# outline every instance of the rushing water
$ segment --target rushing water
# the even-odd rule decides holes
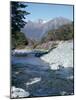
[[[20,56],[16,57],[18,56],[12,56],[11,63],[12,61],[11,75],[12,81],[11,79],[12,83],[11,81],[12,86],[17,86],[15,87],[23,88],[25,90],[29,91],[30,95],[30,97],[43,96],[47,96],[62,95],[66,95],[73,94],[73,78],[66,78],[68,77],[66,76],[68,75],[69,77],[72,76],[73,76],[73,70],[72,68],[68,68],[64,69],[65,76],[64,74],[61,74],[63,73],[59,70],[51,70],[49,66],[50,65],[46,63],[38,57],[36,57],[32,55],[27,54],[29,55],[28,56],[20,57],[22,56],[18,57]],[[66,71],[67,72],[69,73],[66,75]]]

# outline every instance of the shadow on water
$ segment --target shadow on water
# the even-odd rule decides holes
[[[59,70],[51,70],[49,64],[48,64],[43,61],[38,57],[31,56],[21,57],[12,56],[12,74],[11,72],[12,80],[12,86],[17,86],[15,87],[23,88],[25,90],[29,91],[30,95],[30,97],[41,96],[49,96],[62,95],[66,95],[73,94],[73,68],[66,68]]]

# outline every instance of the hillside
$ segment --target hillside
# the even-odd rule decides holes
[[[61,40],[66,40],[73,39],[73,21],[72,23],[63,25],[61,26],[57,29],[52,30],[48,31],[48,34],[47,32],[46,36],[43,37],[41,41],[42,43],[50,41]]]
[[[73,23],[70,24],[68,24],[60,26],[58,29],[52,30],[46,33],[46,36],[42,37],[41,41],[40,41],[36,47],[38,49],[49,49],[51,45],[53,47],[57,45],[59,42],[60,41],[72,40],[74,36],[72,35],[74,35],[73,32]],[[35,42],[35,44],[36,44],[36,43]]]
[[[22,30],[22,31],[25,35],[26,37],[32,40],[34,39],[35,40],[40,41],[43,36],[46,35],[47,32],[51,30],[57,29],[61,26],[63,25],[70,24],[72,21],[66,18],[62,17],[57,17],[53,19],[48,21],[43,21],[45,20],[39,19],[39,20],[34,22],[29,20],[25,26]]]
[[[51,41],[54,41],[67,40],[73,39],[73,22],[72,22],[67,19],[61,17],[57,17],[59,18],[56,18],[47,22],[45,22],[42,20],[41,19],[36,22],[29,21],[26,25],[24,29],[21,30],[25,31],[23,33],[25,34],[22,34],[18,33],[17,35],[18,41],[16,41],[16,45],[19,45],[15,47],[19,48],[23,48],[36,49],[34,48],[39,49],[43,49],[41,48],[45,49],[49,49],[49,45],[53,45]],[[24,37],[25,35],[25,39]]]

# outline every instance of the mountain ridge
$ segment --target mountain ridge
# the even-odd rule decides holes
[[[35,40],[39,41],[44,35],[46,35],[49,30],[53,30],[58,28],[63,25],[65,25],[71,23],[72,21],[66,18],[59,16],[61,17],[57,17],[51,20],[45,21],[42,19],[38,19],[40,20],[34,21],[34,22],[29,20],[25,26],[22,30],[22,31],[28,39]]]

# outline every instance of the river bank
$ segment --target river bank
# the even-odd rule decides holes
[[[53,49],[52,51],[45,55],[41,57],[41,59],[48,63],[49,63],[51,69],[57,69],[61,67],[73,67],[73,41],[71,40],[69,41],[62,41],[58,44],[57,48]]]
[[[68,59],[68,57],[72,59],[70,55],[68,54],[70,53],[74,53],[70,50],[74,49],[72,48],[72,44],[73,42],[71,41],[69,42],[61,42],[57,48],[55,48],[47,54],[41,57],[35,57],[37,56],[31,55],[28,53],[28,56],[22,56],[20,57],[16,56],[12,56],[12,72],[11,76],[12,80],[11,79],[12,83],[11,85],[16,87],[17,88],[21,88],[25,91],[28,91],[29,95],[29,96],[26,97],[33,97],[46,96],[50,96],[67,95],[72,95],[74,92],[73,75],[74,71],[73,73],[73,66],[64,67],[59,69],[60,68],[54,69],[56,68],[52,69],[51,66],[51,61],[53,61],[58,56],[59,58],[59,55],[56,56],[58,50],[62,50],[61,51],[60,54],[61,55],[62,53],[61,52],[65,52],[63,53],[65,59]],[[56,55],[52,56],[50,54],[51,52],[53,52],[51,53]],[[43,61],[42,57],[45,58],[46,58],[46,62],[44,59]],[[56,61],[62,61],[64,60],[60,60],[60,58]],[[48,62],[47,62],[48,59],[50,61]],[[69,62],[69,61],[72,62],[69,59],[68,64]],[[63,49],[65,46],[65,50]],[[57,64],[61,64],[60,62]],[[51,58],[52,60],[49,59]],[[61,49],[60,48],[61,46]],[[46,57],[47,55],[47,58]]]

